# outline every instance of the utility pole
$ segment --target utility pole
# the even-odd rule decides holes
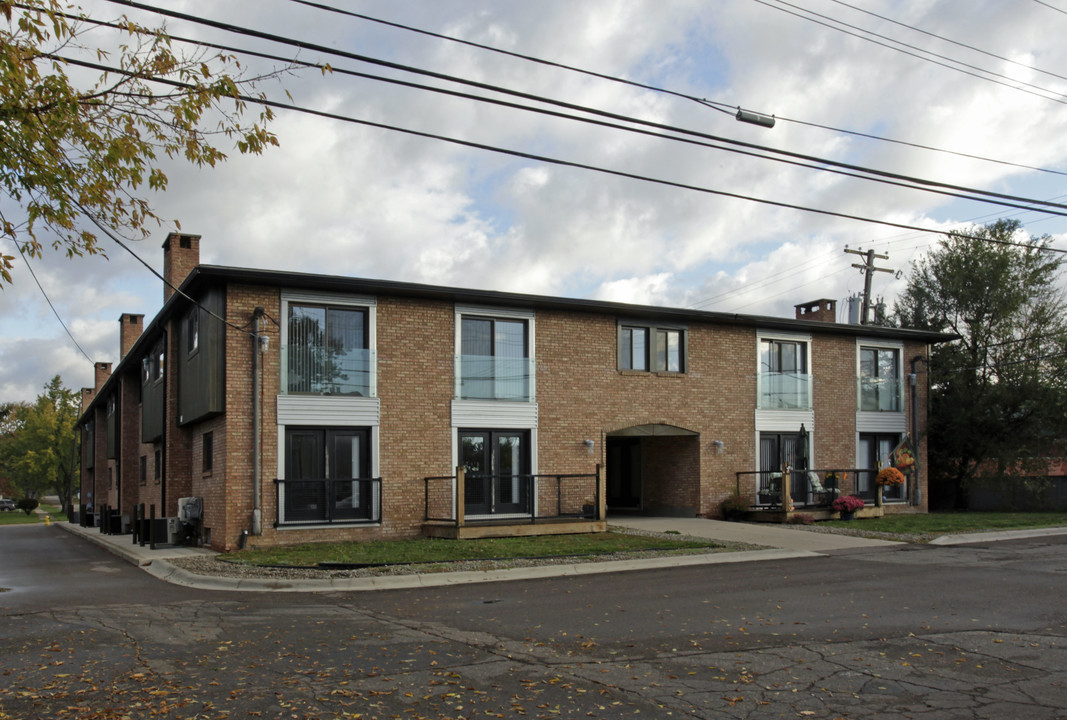
[[[874,267],[875,259],[888,259],[889,255],[876,254],[873,249],[865,251],[861,249],[855,250],[846,247],[844,253],[859,255],[865,257],[865,263],[861,264],[854,263],[852,267],[863,270],[865,275],[865,284],[863,298],[862,315],[860,320],[860,324],[869,324],[870,301],[872,278],[872,273],[876,271],[894,273],[894,270],[888,268]]]

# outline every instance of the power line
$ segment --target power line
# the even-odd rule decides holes
[[[564,167],[579,169],[681,189],[754,202],[774,207],[797,210],[814,214],[933,234],[943,234],[944,231],[816,208],[724,191],[617,170],[521,151],[476,142],[352,117],[324,111],[314,110],[293,104],[238,94],[230,96],[235,100],[273,108],[290,110],[315,116],[402,133],[407,135],[446,142],[452,144]],[[76,65],[102,71],[121,73],[127,72],[120,69],[86,61],[54,56],[58,59]],[[1003,240],[973,236],[957,232],[956,237],[1019,247],[1033,247],[1026,244]],[[152,77],[151,81],[190,90],[193,86],[170,79]],[[1038,249],[1067,254],[1067,250],[1049,247]]]
[[[893,19],[840,0],[830,0],[831,2],[913,31],[987,56],[992,58],[1028,69],[1036,72],[1063,80],[1067,80],[1067,76],[1040,69],[1012,59],[986,51],[974,46],[951,39]]]
[[[1033,0],[1038,4],[1046,7],[1060,13],[1067,14],[1067,11],[1061,9],[1041,0]]]
[[[170,282],[161,274],[132,250],[128,245],[76,200],[72,198],[72,201],[90,221],[108,237],[146,268],[176,294],[186,299],[210,316],[220,321],[225,325],[255,338],[254,334],[220,316]]]
[[[914,177],[779,149],[632,117],[502,87],[335,49],[315,44],[151,6],[129,0],[108,0],[113,3],[156,12],[163,15],[241,34],[347,58],[501,93],[612,119],[718,142],[798,160],[813,162],[829,167],[864,173],[876,177],[900,181],[926,187],[977,194],[982,196],[1067,210],[1067,205],[1058,204]],[[516,106],[520,109],[552,114],[548,111],[523,106]],[[366,76],[372,78],[404,85],[405,81]],[[1032,209],[1008,203],[1001,203],[1008,207]],[[427,86],[411,85],[420,89],[431,89]],[[435,92],[454,93],[437,88]],[[573,116],[564,116],[569,119],[578,120]],[[485,99],[486,102],[504,103]],[[474,99],[479,96],[462,96]]]
[[[295,3],[431,37],[522,60],[589,76],[696,102],[733,117],[735,105],[699,98],[693,95],[577,67],[499,48],[355,12],[308,0],[289,0]],[[777,120],[878,141],[1018,168],[1067,176],[1066,172],[934,147],[912,142],[785,117],[775,114]]]
[[[86,359],[91,363],[95,362],[86,352],[77,341],[55,307],[48,294],[43,287],[20,243],[15,242],[16,247],[26,266],[47,303],[58,321],[72,342]]]
[[[1067,104],[1067,95],[1021,81],[950,58],[878,34],[803,8],[781,0],[776,0],[780,5],[775,5],[767,0],[753,0],[754,2],[865,41],[979,79],[1062,104]],[[796,8],[802,12],[831,21],[825,22],[787,9],[781,5]],[[1056,95],[1063,99],[1040,94],[1019,86],[1023,85]],[[962,67],[958,67],[934,60],[917,53],[924,53],[933,57],[943,59]],[[886,39],[889,43],[896,43],[899,47],[867,37],[858,33],[865,33],[874,37]],[[987,77],[962,68],[970,68],[994,77]],[[1011,80],[1019,85],[994,79],[996,77],[1002,77]],[[859,32],[853,32],[829,23],[837,23],[847,28],[853,28]],[[901,47],[917,50],[912,52]]]

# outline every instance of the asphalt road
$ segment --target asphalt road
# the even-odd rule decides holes
[[[54,527],[0,527],[0,593],[0,718],[407,718],[561,717],[748,718],[1067,718],[1067,537],[956,547],[907,546],[814,558],[413,590],[364,593],[292,594],[206,592],[171,586]]]

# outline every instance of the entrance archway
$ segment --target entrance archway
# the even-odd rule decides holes
[[[681,516],[693,516],[698,512],[700,479],[699,433],[680,427],[664,424],[643,424],[620,429],[606,433],[606,497],[609,513],[615,512]]]

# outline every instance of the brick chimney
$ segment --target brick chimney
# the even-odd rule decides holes
[[[164,266],[163,275],[166,282],[164,288],[164,303],[168,300],[174,292],[170,286],[178,287],[199,263],[199,243],[202,236],[176,233],[170,233],[162,246],[164,253]]]
[[[795,306],[796,315],[796,319],[801,320],[815,321],[832,323],[836,321],[836,300],[824,298]]]
[[[143,331],[143,324],[144,314],[123,313],[119,318],[120,326],[120,360],[125,358]]]
[[[81,388],[81,413],[84,414],[95,397],[96,393],[95,389],[91,388]]]
[[[112,373],[112,363],[98,362],[94,364],[95,372],[95,384],[93,390],[94,394],[99,392],[103,385],[110,377]]]

